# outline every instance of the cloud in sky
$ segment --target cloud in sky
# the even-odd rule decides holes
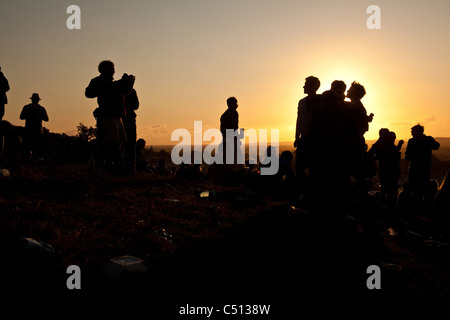
[[[167,135],[171,134],[170,133],[169,129],[167,128],[167,124],[165,123],[161,124],[155,124],[147,126],[142,129],[142,134],[147,136],[154,137],[159,137]]]
[[[399,127],[405,126],[409,126],[413,123],[411,122],[407,122],[404,121],[400,122],[391,122],[389,125],[389,126],[394,127],[401,126]]]

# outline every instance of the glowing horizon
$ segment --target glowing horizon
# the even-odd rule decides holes
[[[416,1],[376,2],[381,9],[381,30],[368,30],[366,25],[368,1],[343,0],[338,2],[325,0],[312,3],[286,0],[275,3],[264,0],[231,1],[227,2],[198,0],[186,1],[75,1],[5,1],[0,6],[0,34],[3,49],[0,53],[0,65],[11,86],[4,119],[15,125],[24,125],[18,116],[34,91],[39,93],[51,120],[43,125],[55,133],[76,134],[76,125],[96,126],[92,113],[96,106],[96,100],[84,97],[84,90],[90,79],[98,75],[97,66],[101,60],[110,59],[116,64],[116,80],[124,73],[134,74],[141,106],[137,112],[138,138],[144,138],[148,145],[171,145],[170,135],[177,128],[192,129],[195,120],[203,121],[204,130],[219,127],[219,117],[226,109],[226,98],[234,95],[239,101],[240,128],[249,129],[278,129],[280,142],[293,141],[298,100],[304,97],[302,86],[307,75],[317,76],[321,81],[320,93],[328,89],[334,79],[344,80],[348,88],[354,80],[365,86],[367,93],[362,101],[368,112],[376,114],[365,136],[367,140],[377,140],[379,129],[384,127],[396,132],[398,139],[410,139],[410,127],[418,123],[425,125],[425,133],[437,137],[450,137],[450,121],[446,91],[450,85],[449,72],[450,43],[441,40],[450,37],[450,22],[445,15],[450,9],[450,3],[443,1]],[[81,30],[67,30],[66,25],[66,7],[76,3],[81,9]]]

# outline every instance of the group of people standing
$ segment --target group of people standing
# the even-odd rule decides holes
[[[347,85],[343,81],[337,80],[332,82],[330,90],[325,91],[321,94],[316,94],[320,86],[320,81],[317,77],[311,76],[305,79],[304,92],[307,96],[299,101],[294,144],[296,148],[296,173],[301,193],[306,196],[327,195],[341,200],[355,191],[358,198],[363,201],[367,194],[367,188],[364,167],[364,155],[366,148],[364,136],[374,115],[368,115],[364,106],[361,101],[366,93],[364,86],[354,81],[346,94]],[[351,101],[345,101],[346,96]]]
[[[135,79],[133,75],[124,74],[120,80],[114,81],[115,67],[113,61],[105,60],[100,62],[98,69],[100,75],[92,79],[85,91],[85,96],[89,98],[97,98],[98,108],[94,110],[93,114],[97,122],[98,163],[101,168],[108,169],[124,169],[133,174],[136,169],[136,142],[137,138],[136,123],[136,111],[139,107],[139,100],[134,85]],[[24,106],[20,115],[20,119],[25,121],[25,129],[22,135],[22,157],[27,158],[40,158],[43,145],[43,121],[50,121],[45,108],[39,104],[41,99],[38,93],[33,93],[31,97],[31,103]],[[3,118],[7,101],[6,92],[10,91],[9,82],[0,70],[0,121]]]
[[[361,100],[366,94],[365,88],[357,82],[353,82],[346,93],[346,84],[339,80],[333,81],[330,90],[317,94],[320,84],[318,77],[310,76],[305,79],[304,92],[307,96],[299,101],[294,145],[296,149],[296,159],[295,164],[297,180],[301,193],[306,196],[330,197],[336,200],[343,200],[353,197],[364,203],[368,198],[368,159],[375,159],[378,163],[378,171],[381,187],[381,196],[389,206],[396,206],[398,198],[398,180],[401,176],[399,163],[403,139],[395,146],[396,134],[383,127],[379,132],[380,137],[369,150],[364,137],[369,128],[369,123],[373,121],[374,113],[368,114]],[[416,203],[422,203],[427,196],[430,182],[432,150],[437,150],[440,145],[433,137],[424,134],[424,127],[419,124],[411,128],[412,137],[408,142],[405,154],[405,160],[410,162],[408,174],[408,183],[405,190]]]
[[[31,97],[31,103],[24,106],[20,114],[20,119],[25,121],[25,129],[23,134],[22,149],[22,156],[25,158],[32,158],[30,157],[38,158],[42,155],[43,131],[42,121],[49,121],[49,117],[45,108],[38,103],[41,99],[38,93],[33,93]],[[10,90],[9,82],[2,72],[0,67],[0,121],[2,121],[5,111],[5,106],[8,102],[6,93]],[[1,144],[3,148],[3,140]]]
[[[92,79],[85,91],[86,98],[97,98],[98,106],[93,113],[97,123],[98,162],[102,169],[109,170],[120,170],[125,169],[127,173],[134,174],[136,170],[136,141],[137,137],[136,122],[136,111],[139,107],[139,101],[136,90],[134,89],[135,77],[124,73],[120,80],[114,80],[115,66],[113,62],[109,60],[100,61],[98,68],[100,75]]]
[[[411,132],[412,138],[408,140],[405,155],[405,161],[409,162],[408,181],[403,187],[403,191],[404,199],[408,199],[410,204],[416,207],[431,203],[437,190],[438,186],[433,186],[433,179],[431,181],[432,151],[440,149],[440,144],[432,137],[424,134],[424,126],[417,124],[411,128]],[[401,149],[405,141],[401,140],[395,145],[396,137],[395,133],[386,128],[379,129],[379,138],[372,146],[368,152],[368,156],[378,160],[378,174],[381,188],[380,192],[381,198],[389,207],[396,207],[399,201],[399,192],[398,183],[401,176],[399,161],[401,157]]]
[[[368,198],[367,170],[367,158],[378,159],[378,173],[381,186],[381,195],[388,205],[395,206],[398,199],[398,180],[401,176],[399,163],[403,139],[395,146],[396,134],[386,128],[379,129],[379,138],[369,150],[364,137],[374,116],[372,112],[369,116],[361,100],[366,94],[364,86],[354,81],[348,90],[346,84],[339,80],[332,81],[331,88],[318,95],[320,80],[316,77],[310,76],[305,79],[303,88],[306,96],[298,102],[298,108],[294,144],[296,149],[295,162],[295,174],[300,193],[305,196],[330,196],[335,199],[346,199],[352,196],[363,202]],[[124,169],[133,175],[136,170],[136,111],[139,107],[139,100],[134,85],[136,77],[124,73],[120,80],[114,80],[115,66],[111,60],[102,60],[98,66],[99,75],[91,80],[85,91],[86,98],[97,98],[98,107],[94,110],[93,114],[97,122],[98,164],[105,169]],[[419,124],[411,128],[412,137],[408,142],[405,154],[405,160],[410,162],[406,189],[412,200],[420,202],[427,196],[430,183],[432,150],[438,150],[441,145],[432,137],[424,134],[424,127]],[[41,99],[38,93],[32,93],[30,104],[24,106],[19,118],[26,121],[23,145],[25,155],[38,154],[42,139],[43,131],[42,122],[49,119],[45,108],[38,103]],[[239,129],[238,103],[236,97],[230,97],[227,101],[228,108],[220,118],[224,151],[230,148],[237,148],[238,137],[233,137],[233,141],[227,141],[226,129]],[[6,93],[10,90],[9,83],[0,68],[0,120],[3,118],[7,101]]]

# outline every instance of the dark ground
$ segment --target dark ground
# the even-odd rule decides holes
[[[163,308],[170,314],[178,312],[180,307],[188,303],[239,304],[271,304],[285,310],[295,307],[288,300],[306,307],[308,301],[326,303],[334,301],[349,303],[387,303],[400,300],[411,302],[428,300],[445,302],[450,300],[450,248],[445,226],[438,225],[425,213],[392,211],[373,200],[364,208],[350,201],[342,210],[327,203],[305,203],[283,188],[264,192],[260,183],[244,180],[235,183],[217,184],[210,181],[180,180],[172,176],[154,176],[143,172],[131,177],[106,174],[86,165],[31,162],[8,164],[11,177],[0,177],[0,247],[2,254],[1,286],[2,296],[37,297],[51,300],[56,297],[98,299],[113,297],[117,299],[144,298],[149,308]],[[113,279],[106,278],[103,267],[112,257],[131,255],[145,260],[148,272],[125,272]],[[69,290],[66,286],[68,265],[78,265],[81,270],[81,290]],[[52,245],[55,253],[47,254],[25,248],[20,240],[23,236]],[[366,270],[372,264],[381,268],[381,290],[368,290],[366,283],[369,275]],[[198,193],[204,190],[215,190],[215,196],[201,198]]]

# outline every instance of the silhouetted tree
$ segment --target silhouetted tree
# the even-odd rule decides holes
[[[92,141],[92,140],[96,139],[97,129],[91,126],[88,127],[86,126],[82,123],[80,123],[77,127],[77,138],[84,140],[88,142]]]

